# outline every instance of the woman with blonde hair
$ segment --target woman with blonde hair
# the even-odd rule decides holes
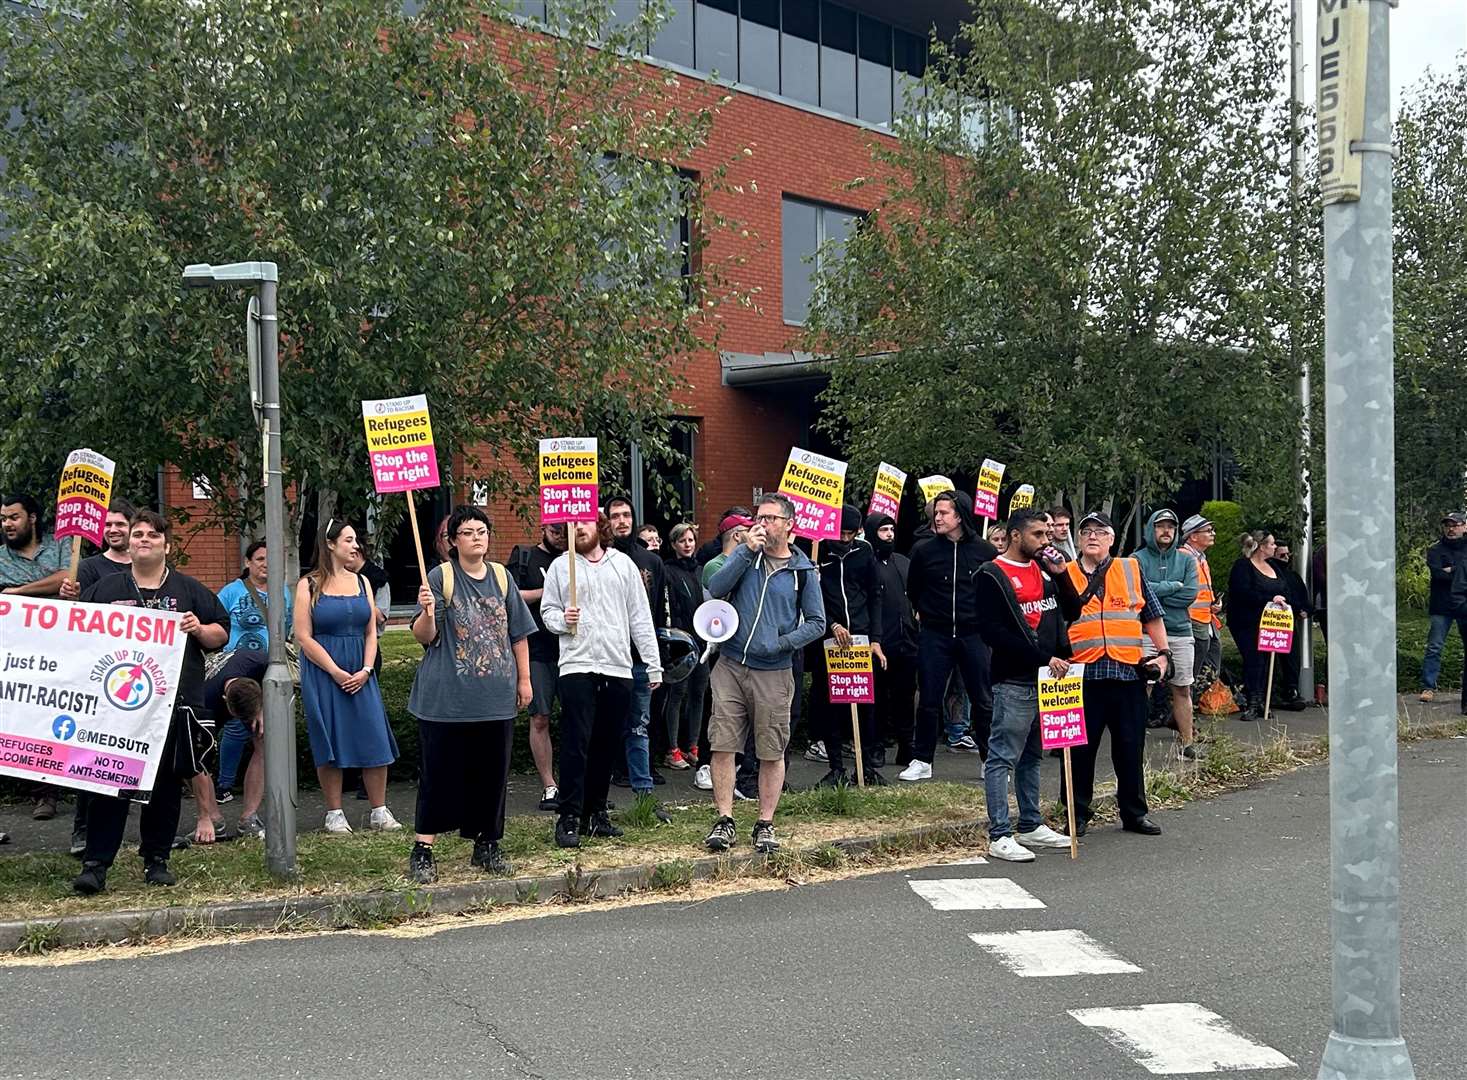
[[[316,566],[298,582],[294,612],[294,634],[300,650],[301,691],[310,745],[326,804],[325,831],[340,834],[352,832],[341,806],[343,768],[360,768],[372,808],[368,825],[375,830],[396,830],[402,828],[386,806],[387,769],[399,753],[373,668],[378,647],[376,614],[367,580],[350,569],[358,542],[352,525],[332,519],[318,541]]]
[[[1267,659],[1256,647],[1262,611],[1271,603],[1284,603],[1285,584],[1269,561],[1277,547],[1273,535],[1263,530],[1256,530],[1240,536],[1241,558],[1234,564],[1229,575],[1226,602],[1227,624],[1243,659],[1246,700],[1241,720],[1262,719],[1267,679]]]

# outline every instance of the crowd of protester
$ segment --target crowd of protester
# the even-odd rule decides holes
[[[937,749],[975,756],[988,801],[991,855],[1016,862],[1070,842],[1040,820],[1037,675],[1083,664],[1088,742],[1074,751],[1072,800],[1080,835],[1090,826],[1096,751],[1108,731],[1122,828],[1149,836],[1161,831],[1149,817],[1141,765],[1148,721],[1174,726],[1181,758],[1202,756],[1193,716],[1198,694],[1222,674],[1222,627],[1226,625],[1241,656],[1241,718],[1261,719],[1266,698],[1282,709],[1301,710],[1297,652],[1283,655],[1272,694],[1257,635],[1264,608],[1284,603],[1324,624],[1323,585],[1311,592],[1271,533],[1247,532],[1222,591],[1207,556],[1217,537],[1212,521],[1163,509],[1151,515],[1134,555],[1117,556],[1117,529],[1103,512],[1085,512],[1074,531],[1069,509],[1023,509],[984,529],[967,494],[948,490],[931,501],[911,549],[898,553],[896,520],[843,507],[838,537],[813,548],[793,537],[794,506],[781,494],[727,509],[704,542],[691,521],[660,531],[636,521],[630,500],[610,498],[595,522],[543,526],[538,543],[514,546],[503,565],[490,559],[494,528],[483,509],[462,505],[441,523],[409,630],[424,650],[406,707],[418,723],[421,769],[407,871],[416,882],[435,881],[434,840],[453,830],[473,842],[472,864],[496,875],[513,871],[501,848],[515,718],[528,712],[530,749],[558,846],[622,834],[611,815],[611,787],[626,786],[657,820],[671,820],[657,793],[672,770],[712,796],[715,816],[705,845],[720,852],[737,846],[734,801],[758,804],[750,843],[762,854],[778,850],[775,820],[793,740],[827,768],[818,786],[854,784],[852,709],[829,701],[823,642],[870,641],[876,702],[855,709],[864,782],[886,786],[889,761],[908,784],[931,779]],[[241,798],[237,835],[263,836],[262,682],[269,646],[264,543],[248,546],[240,575],[216,595],[172,564],[170,522],[116,499],[106,515],[103,547],[68,578],[70,544],[44,532],[34,498],[0,495],[0,582],[6,592],[178,611],[188,641],[173,721],[140,823],[146,881],[166,886],[185,790],[198,809],[192,841],[210,844],[227,830],[220,806]],[[346,776],[358,775],[372,831],[403,829],[387,804],[387,775],[399,752],[378,681],[389,600],[386,571],[368,560],[353,524],[332,519],[321,531],[314,565],[286,597],[285,625],[299,657],[300,696],[331,835],[353,831],[342,805]],[[1435,698],[1444,641],[1452,625],[1467,636],[1467,517],[1451,512],[1428,555],[1432,596],[1421,700]],[[78,794],[71,851],[82,860],[76,890],[100,892],[121,845],[130,799]],[[734,605],[738,629],[708,656],[694,614],[710,597]],[[33,817],[55,816],[58,790],[37,788]]]

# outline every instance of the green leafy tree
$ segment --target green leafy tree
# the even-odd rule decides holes
[[[1429,75],[1412,89],[1397,116],[1396,135],[1401,150],[1394,169],[1394,200],[1397,535],[1404,555],[1436,536],[1441,513],[1467,504],[1467,285],[1467,109],[1467,52],[1458,53],[1454,69]]]
[[[656,14],[613,33],[597,0],[558,4],[559,34],[515,31],[495,4],[429,0],[408,15],[396,0],[327,0],[304,6],[265,0],[98,0],[74,10],[0,19],[6,180],[0,193],[0,267],[11,302],[1,306],[0,472],[52,476],[71,446],[88,443],[125,463],[171,463],[214,482],[216,516],[234,527],[259,521],[260,452],[243,365],[243,299],[218,292],[182,294],[178,275],[186,262],[261,259],[279,263],[285,471],[298,523],[313,492],[323,505],[359,511],[372,500],[359,400],[426,391],[443,472],[492,492],[529,492],[538,436],[597,433],[606,441],[611,476],[621,467],[615,452],[636,438],[649,456],[669,456],[668,417],[682,359],[713,337],[708,311],[723,294],[719,273],[701,251],[722,221],[702,210],[707,192],[722,185],[721,168],[691,177],[674,168],[705,145],[717,99],[690,106],[672,76],[632,61],[628,46],[654,29]]]
[[[1173,0],[1107,0],[1083,6],[1049,0],[995,0],[961,35],[961,48],[938,53],[920,102],[912,102],[897,147],[877,150],[873,176],[885,182],[885,197],[822,280],[807,346],[832,360],[824,420],[864,473],[881,457],[914,470],[974,471],[985,456],[1006,461],[1009,478],[1098,503],[1109,496],[1137,502],[1166,492],[1188,471],[1204,465],[1217,443],[1234,447],[1244,468],[1289,469],[1298,423],[1287,353],[1286,276],[1279,239],[1287,219],[1287,103],[1279,92],[1284,36],[1279,5],[1258,0],[1203,8]]]

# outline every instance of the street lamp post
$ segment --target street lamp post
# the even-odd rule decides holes
[[[1325,244],[1325,334],[1327,581],[1330,604],[1329,711],[1333,1027],[1323,1055],[1318,1080],[1411,1080],[1414,1074],[1401,1026],[1400,955],[1400,860],[1397,753],[1395,526],[1392,229],[1392,160],[1389,73],[1389,16],[1391,0],[1320,1],[1318,47],[1320,180]]]
[[[271,875],[288,880],[296,877],[296,761],[293,687],[285,658],[285,547],[277,320],[278,269],[274,262],[243,262],[223,265],[191,264],[182,273],[186,287],[253,287],[258,308],[258,331],[251,325],[250,334],[258,333],[260,410],[264,433],[264,475],[265,537],[267,549],[267,612],[269,662],[263,684],[265,731],[265,793],[264,806],[266,861]]]

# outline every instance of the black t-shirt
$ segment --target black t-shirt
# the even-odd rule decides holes
[[[548,552],[540,543],[532,546],[519,546],[512,552],[508,569],[517,587],[521,590],[542,590],[545,585],[545,576],[559,554]],[[527,604],[536,625],[536,630],[528,639],[529,658],[533,661],[557,664],[559,657],[559,643],[556,635],[546,630],[541,615],[539,600]]]
[[[131,606],[182,613],[193,612],[202,624],[218,624],[228,631],[230,616],[215,594],[194,578],[170,568],[159,589],[138,588],[131,573],[107,575],[84,593],[82,599],[87,602]],[[205,703],[204,694],[205,670],[203,650],[193,636],[188,637],[175,704],[191,706],[202,718]]]
[[[92,586],[106,576],[129,571],[130,563],[119,563],[109,558],[104,554],[100,553],[83,559],[79,564],[77,579],[78,587],[83,595]]]
[[[236,678],[246,678],[261,682],[268,666],[268,654],[260,650],[240,649],[235,651],[213,676],[207,679],[204,688],[204,707],[214,718],[219,728],[230,719],[224,699],[225,684]]]

